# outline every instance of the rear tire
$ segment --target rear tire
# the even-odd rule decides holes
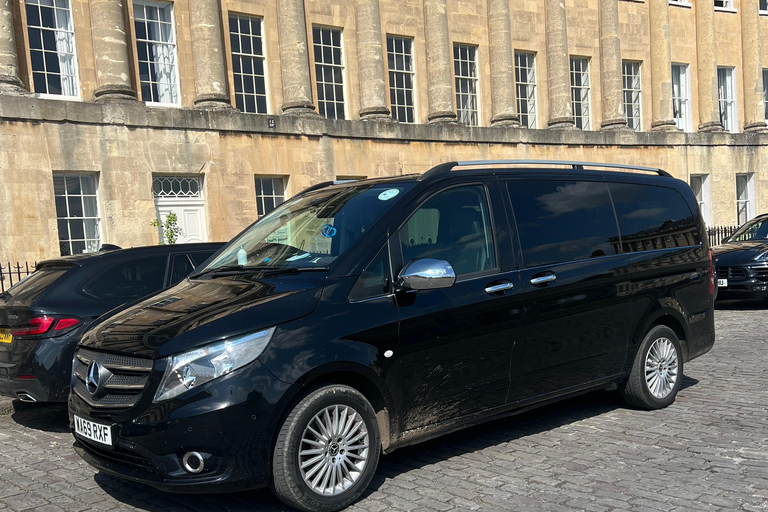
[[[309,512],[332,512],[345,508],[359,498],[370,482],[376,470],[380,454],[380,436],[374,410],[365,397],[355,389],[341,385],[328,385],[311,391],[295,405],[282,424],[273,453],[273,473],[270,487],[277,497],[293,508]]]
[[[656,325],[650,329],[641,343],[635,358],[629,378],[620,388],[623,399],[631,406],[651,410],[663,408],[673,403],[681,386],[683,375],[683,362],[681,345],[673,330],[663,325]]]

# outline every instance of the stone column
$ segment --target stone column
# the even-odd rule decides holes
[[[196,94],[194,105],[199,108],[212,109],[220,109],[231,108],[231,101],[228,91],[228,80],[225,66],[224,47],[222,37],[223,31],[220,14],[219,0],[196,0],[190,3],[190,21],[195,74]]]
[[[650,31],[651,45],[652,102],[652,131],[672,131],[677,130],[673,112],[672,92],[669,8],[668,0],[649,0]]]
[[[393,121],[387,106],[387,91],[386,87],[380,15],[379,0],[356,0],[356,30],[360,83],[360,91],[361,107],[359,114],[360,120],[370,120]]]
[[[744,87],[744,101],[745,109],[744,132],[762,132],[766,131],[765,113],[763,101],[763,85],[761,55],[761,38],[758,0],[742,0],[740,8],[741,18],[742,52],[743,59],[742,63]]]
[[[10,0],[0,0],[0,93],[24,94],[28,92],[24,89],[23,83],[20,79],[13,24],[12,14]]]
[[[575,124],[573,116],[570,80],[570,64],[568,48],[565,5],[563,0],[546,0],[545,4],[546,12],[546,43],[548,82],[549,112],[548,127],[552,129],[575,129]]]
[[[601,99],[602,115],[601,130],[615,130],[628,129],[624,108],[623,93],[622,63],[619,30],[618,0],[600,0],[599,7],[600,55],[600,64],[602,97]]]
[[[714,14],[714,0],[697,0],[695,7],[696,25],[697,64],[699,125],[697,130],[702,132],[723,131],[720,121],[718,91]]]
[[[278,34],[279,38],[283,91],[283,113],[287,115],[318,115],[312,100],[312,88],[310,72],[304,4],[304,0],[278,0]]]
[[[428,123],[457,123],[457,117],[454,109],[452,79],[452,49],[449,35],[446,0],[423,0],[426,41],[428,80],[428,94],[429,104]]]
[[[125,17],[125,0],[89,0],[91,18],[92,22],[92,36],[97,76],[97,88],[94,93],[96,102],[123,101],[137,100],[137,96],[132,86],[129,55],[127,41]]]
[[[488,0],[488,16],[490,51],[490,63],[492,86],[492,113],[491,122],[492,126],[502,125],[519,126],[519,119],[516,109],[514,62],[514,55],[511,38],[509,0]]]

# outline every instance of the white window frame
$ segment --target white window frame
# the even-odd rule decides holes
[[[728,12],[734,13],[737,12],[734,6],[734,0],[714,0],[715,5],[714,7],[715,11]],[[717,5],[719,1],[723,5]]]
[[[468,126],[479,126],[481,117],[480,102],[480,86],[479,81],[478,58],[479,46],[462,43],[453,43],[454,82],[456,105],[456,110],[458,121]],[[465,75],[460,73],[462,62],[467,62],[469,73]],[[461,58],[461,50],[466,48],[468,59]],[[459,99],[464,97],[468,100],[465,104]],[[466,85],[466,91],[464,91],[464,85]],[[466,105],[469,108],[461,108]],[[457,59],[457,51],[459,55]]]
[[[515,51],[514,56],[516,97],[517,103],[517,111],[521,125],[531,129],[536,129],[538,126],[538,119],[537,110],[538,106],[537,95],[538,89],[537,85],[536,56],[536,52],[520,51]],[[520,81],[521,70],[526,70],[526,81]],[[523,93],[525,93],[526,105],[526,112],[523,112]]]
[[[416,81],[415,62],[413,49],[414,43],[414,38],[407,36],[403,36],[388,34],[386,35],[387,51],[387,68],[389,84],[390,108],[392,118],[401,123],[412,124],[418,123],[418,116],[416,90],[417,92]],[[397,100],[397,91],[403,90],[404,97],[408,91],[411,95],[411,104],[409,105],[407,101],[401,106]],[[403,60],[403,69],[397,69],[396,56],[402,56]],[[397,109],[405,109],[406,116],[405,120],[398,118]],[[403,52],[397,52],[395,45],[397,41],[401,41],[403,45]],[[396,78],[399,75],[403,77],[403,87],[397,87]],[[412,121],[407,120],[408,111],[410,111]],[[405,52],[405,46],[406,42],[409,46],[409,51]],[[407,82],[406,78],[410,79],[410,88],[406,86]],[[392,41],[392,51],[390,51],[390,41]],[[393,59],[395,62],[395,67],[391,66]]]
[[[642,86],[642,63],[638,61],[623,60],[622,65],[623,99],[625,110],[625,115],[629,127],[635,131],[642,131],[643,127]],[[630,66],[637,73],[631,74],[626,74]]]
[[[257,215],[261,217],[268,214],[288,199],[287,192],[287,176],[283,175],[262,175],[258,174],[254,176],[254,188],[256,196],[257,206]],[[271,180],[273,185],[272,194],[263,194],[263,180]],[[281,182],[283,191],[281,195],[275,194],[274,183],[276,180]],[[267,197],[272,198],[273,202],[272,210],[266,211],[266,206],[263,199]],[[279,203],[275,201],[277,198],[281,199]]]
[[[692,4],[687,0],[669,0],[669,5],[687,8],[691,8]]]
[[[85,252],[94,252],[98,251],[102,243],[103,238],[101,218],[100,215],[101,211],[99,193],[99,175],[96,173],[60,172],[54,172],[52,177],[63,177],[65,181],[65,195],[56,195],[54,190],[54,197],[64,197],[67,204],[67,217],[59,217],[57,210],[56,214],[58,238],[59,246],[65,242],[69,245],[69,251],[70,255],[79,254],[72,251],[72,241],[83,241],[86,247]],[[82,217],[73,217],[69,215],[68,197],[80,197],[80,201],[83,213]],[[68,224],[72,221],[83,221],[83,231],[84,235],[83,239],[72,239]],[[76,194],[70,195],[66,189],[66,179],[76,177],[80,180],[80,194]],[[86,216],[85,205],[83,201],[83,197],[94,197],[96,204],[96,216]],[[84,220],[95,220],[97,239],[89,238],[87,236]],[[82,177],[93,178],[94,194],[83,194]],[[59,220],[67,222],[67,238],[62,240],[58,224]],[[89,251],[87,245],[88,240],[96,241],[96,247]]]
[[[693,131],[691,95],[690,72],[690,65],[686,63],[672,63],[672,81],[673,87],[672,89],[673,113],[675,109],[675,102],[679,102],[680,110],[682,114],[679,119],[675,116],[675,121],[677,128],[689,133]],[[679,76],[679,92],[683,94],[675,95],[675,68],[682,70]]]
[[[580,129],[586,131],[592,130],[591,101],[591,83],[590,72],[591,58],[582,56],[570,56],[569,62],[570,64],[569,69],[572,109],[575,126]],[[577,115],[576,110],[577,103],[582,106],[580,115]],[[579,63],[580,70],[574,69],[575,63]],[[580,85],[575,85],[577,76],[579,79]],[[578,94],[578,102],[576,98]]]
[[[768,121],[768,69],[763,68],[762,72],[763,86],[764,110],[764,116],[767,123]]]
[[[134,26],[134,31],[136,22],[140,20],[137,16],[136,11],[136,6],[154,7],[158,9],[163,9],[168,8],[170,12],[170,25],[171,29],[170,34],[171,39],[167,41],[148,39],[149,33],[146,34],[147,38],[141,40],[136,33],[135,48],[136,58],[139,63],[138,91],[142,101],[148,105],[156,106],[179,107],[181,104],[181,87],[179,71],[178,50],[178,44],[176,30],[174,2],[161,2],[149,0],[133,0]],[[158,84],[162,82],[142,82],[140,74],[140,65],[138,47],[139,43],[144,43],[148,45],[148,58],[150,60],[149,52],[153,45],[162,45],[173,48],[171,54],[172,60],[171,65],[173,69],[171,77],[173,81],[167,83],[173,97],[175,87],[175,101],[168,102],[164,101],[155,101],[145,98],[142,91],[142,84],[146,83],[153,84]],[[145,24],[149,21],[156,21],[142,18]],[[162,96],[158,86],[158,97]],[[147,60],[148,68],[151,61]]]
[[[759,14],[761,15],[768,16],[768,0],[759,0]]]
[[[692,174],[690,177],[690,185],[694,192],[703,218],[706,224],[710,226],[710,185],[709,174]],[[695,194],[698,188],[699,194]],[[696,181],[698,186],[694,186]]]
[[[736,173],[736,196],[737,218],[737,224],[741,225],[755,217],[755,194],[754,173]],[[738,192],[738,183],[740,178],[745,178],[747,182],[746,190],[747,194],[747,199],[739,199]],[[742,205],[745,205],[744,209],[746,217],[745,221],[739,218],[739,213],[742,209]]]
[[[346,72],[345,57],[344,31],[343,28],[320,25],[312,25],[312,32],[313,35],[312,40],[313,56],[315,68],[315,75],[318,110],[321,115],[328,119],[340,119],[342,120],[351,118],[348,108],[347,99],[348,95],[346,86],[347,82]],[[329,36],[334,32],[339,32],[339,38],[340,64],[333,62],[333,54],[331,57],[331,62],[327,63],[323,60],[318,62],[315,55],[315,50],[319,45],[321,49],[321,55],[323,55],[322,48],[326,47],[330,47],[332,52],[335,47],[331,38],[330,44],[325,44],[322,33],[324,31],[328,31]],[[323,72],[323,81],[318,74],[318,68],[328,69],[330,70],[339,69],[341,74],[341,83],[338,84],[334,77],[331,82],[325,80],[325,72]],[[322,96],[320,93],[320,88],[330,84],[334,87],[334,96],[332,100],[327,100],[324,89]],[[335,89],[338,85],[341,85],[342,95],[341,101],[337,100]],[[317,42],[314,37],[314,30],[321,30],[321,41]],[[334,106],[334,115],[329,118],[327,108],[330,103]],[[337,107],[338,103],[342,105],[342,117],[338,117]]]
[[[30,41],[30,71],[32,75],[32,87],[35,91],[35,96],[46,99],[71,100],[81,101],[81,97],[77,48],[73,17],[73,12],[71,0],[59,0],[59,2],[54,2],[54,6],[41,6],[53,8],[55,12],[60,11],[68,12],[66,27],[59,27],[59,17],[55,16],[56,29],[44,27],[41,20],[39,25],[29,25],[29,16],[26,16],[27,26],[27,33],[31,29],[41,31],[41,49],[33,49]],[[48,85],[47,78],[49,74],[56,74],[48,72],[44,54],[53,52],[44,51],[43,32],[54,32],[56,39],[56,53],[59,65],[59,75],[61,79],[61,94],[47,93]],[[41,74],[46,78],[46,92],[39,92],[34,85],[34,74]],[[33,69],[32,53],[38,51],[43,54],[43,71]],[[41,18],[40,0],[24,0],[25,11],[30,7],[35,6]],[[62,56],[70,56],[73,69],[65,75],[61,71],[65,65]],[[64,76],[71,77],[71,87],[73,94],[64,94]],[[61,51],[60,46],[71,44],[71,52]],[[55,5],[62,1],[67,3],[65,7]]]
[[[739,133],[738,109],[736,91],[737,86],[735,68],[733,67],[717,67],[718,89],[718,98],[720,117],[720,121],[723,128],[731,133]]]
[[[265,44],[263,30],[264,30],[263,17],[232,12],[228,13],[230,42],[234,35],[238,38],[238,50],[236,53],[230,44],[230,56],[232,60],[232,75],[235,86],[233,90],[236,108],[244,113],[269,114],[271,111],[267,64],[267,49]],[[259,38],[261,45],[261,54],[255,53],[251,44],[251,53],[244,53],[242,43],[244,37],[257,38],[254,34],[244,34],[240,32],[240,19],[248,20],[252,31],[254,26],[259,25]],[[243,63],[244,59],[250,59],[252,73],[243,73]],[[247,109],[246,96],[254,96],[254,112]],[[256,83],[258,79],[263,80],[264,91],[263,95],[256,93]],[[253,81],[254,93],[245,93],[246,80]],[[254,65],[256,61],[261,61],[263,75],[256,74]],[[264,96],[264,110],[259,112],[259,104],[257,100],[260,96]],[[243,98],[243,110],[237,106],[238,95]],[[240,72],[235,72],[234,59],[238,59]],[[237,21],[237,27],[234,33],[232,29],[232,19]],[[239,79],[241,93],[236,92]]]

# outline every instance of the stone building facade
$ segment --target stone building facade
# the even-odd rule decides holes
[[[768,210],[768,158],[765,94],[768,78],[768,50],[760,35],[768,31],[768,0],[116,0],[0,0],[0,261],[31,261],[116,244],[125,247],[158,243],[159,233],[151,221],[176,212],[186,240],[226,240],[289,196],[319,181],[423,172],[431,166],[448,160],[545,158],[611,162],[660,167],[693,185],[710,225],[733,224]]]

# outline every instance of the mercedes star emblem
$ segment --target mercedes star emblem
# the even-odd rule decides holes
[[[91,395],[95,395],[98,391],[100,379],[100,367],[99,362],[93,361],[89,367],[87,376],[86,381],[86,387],[88,391]]]

